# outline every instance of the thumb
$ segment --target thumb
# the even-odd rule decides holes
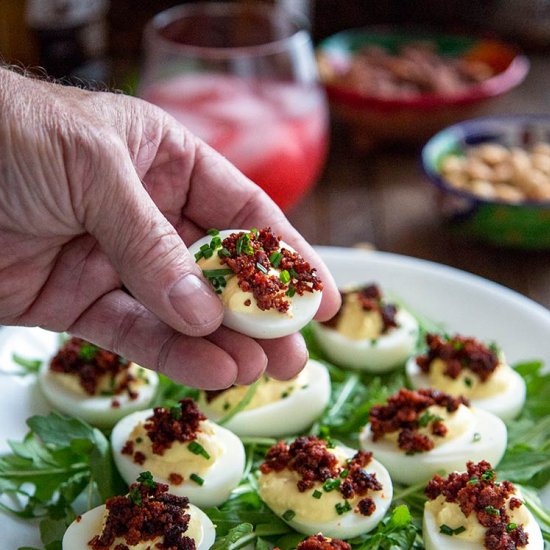
[[[127,154],[118,156],[107,177],[104,172],[100,178],[96,178],[83,199],[85,210],[85,227],[97,240],[133,296],[166,323],[182,333],[193,336],[203,336],[212,332],[220,326],[223,316],[223,305],[204,277],[177,232],[158,209],[140,181]],[[126,156],[127,162],[119,161]]]

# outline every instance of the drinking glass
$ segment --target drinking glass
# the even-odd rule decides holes
[[[317,179],[326,155],[328,134],[328,115],[325,95],[319,84],[316,63],[307,24],[300,16],[273,5],[244,3],[207,3],[182,5],[160,13],[150,21],[145,31],[145,61],[140,80],[139,95],[162,108],[231,161],[247,176],[266,191],[283,209],[287,209],[299,200]]]

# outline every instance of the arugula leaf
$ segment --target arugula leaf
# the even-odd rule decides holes
[[[66,528],[76,515],[73,504],[81,494],[87,493],[87,508],[93,507],[116,493],[125,491],[124,486],[117,485],[108,441],[101,431],[78,419],[65,417],[56,413],[51,413],[47,416],[33,416],[27,421],[30,431],[21,442],[10,442],[11,453],[0,456],[0,490],[5,494],[19,497],[23,504],[19,507],[10,507],[4,502],[0,503],[0,508],[22,518],[40,518],[40,532],[46,550],[59,550],[61,538]]]
[[[42,361],[37,359],[29,359],[21,356],[16,353],[12,353],[12,361],[23,368],[20,372],[10,372],[8,373],[14,375],[18,375],[37,374],[42,364]]]
[[[242,546],[247,544],[256,537],[253,535],[254,527],[249,523],[245,523],[231,529],[224,537],[218,538],[210,550],[225,550],[241,548]]]
[[[183,398],[190,397],[196,400],[199,398],[200,391],[195,388],[193,388],[179,384],[171,380],[167,377],[159,373],[159,384],[155,396],[150,405],[151,409],[158,406],[169,407],[175,406]]]

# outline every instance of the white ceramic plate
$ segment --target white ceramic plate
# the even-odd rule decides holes
[[[340,285],[356,282],[378,282],[385,291],[397,295],[414,311],[434,321],[442,322],[446,329],[476,336],[482,339],[498,342],[512,363],[521,360],[540,359],[550,366],[550,311],[513,291],[478,277],[438,264],[391,254],[339,248],[322,247],[318,249]],[[0,390],[0,451],[6,451],[8,439],[20,439],[26,431],[25,421],[30,415],[46,413],[49,409],[30,377],[2,376]],[[54,352],[58,344],[57,336],[38,329],[8,328],[0,332],[0,369],[5,370],[16,368],[11,359],[13,351],[27,358],[46,358]],[[41,547],[36,528],[0,513],[0,530],[3,534],[3,548],[15,549],[22,545]],[[550,493],[546,490],[545,499],[548,506]]]

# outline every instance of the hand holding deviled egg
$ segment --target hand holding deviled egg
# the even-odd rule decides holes
[[[313,267],[270,229],[209,231],[209,235],[197,241],[189,247],[204,275],[211,283],[224,304],[224,325],[236,331],[254,338],[277,338],[297,332],[313,318],[320,305],[323,286]]]

